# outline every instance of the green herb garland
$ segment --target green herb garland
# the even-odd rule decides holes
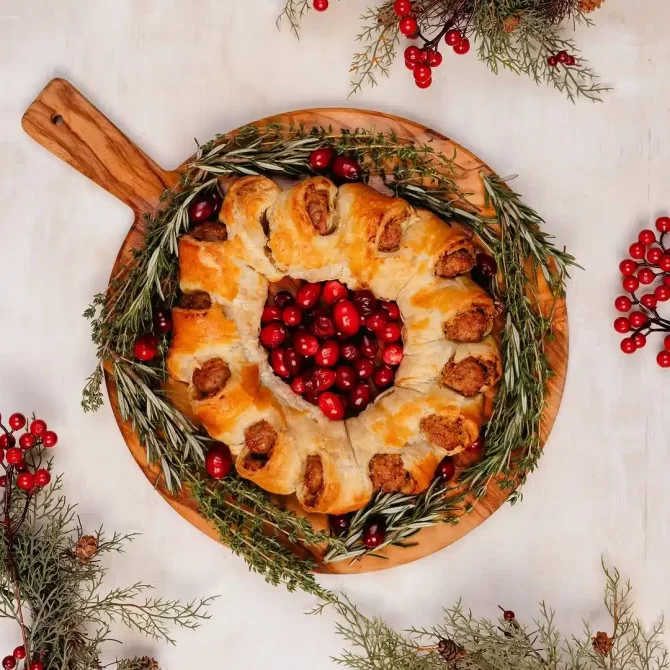
[[[527,296],[529,285],[523,265],[527,258],[544,274],[555,299],[561,298],[569,266],[574,264],[573,257],[554,248],[548,236],[539,229],[543,220],[497,177],[482,175],[488,198],[497,215],[492,220],[478,216],[452,178],[456,169],[453,158],[436,151],[430,144],[416,144],[390,133],[272,125],[247,127],[233,136],[219,136],[201,147],[184,172],[177,188],[162,195],[163,209],[146,218],[147,233],[146,248],[135,252],[133,262],[111,281],[107,292],[97,295],[85,315],[92,320],[92,334],[100,364],[85,386],[82,403],[85,410],[95,410],[101,406],[105,364],[116,384],[121,418],[131,423],[146,451],[149,463],[159,463],[165,486],[173,492],[184,486],[196,500],[202,514],[217,527],[222,540],[271,583],[305,590],[323,597],[326,593],[312,577],[313,559],[296,556],[287,545],[299,541],[310,550],[326,551],[326,561],[355,559],[370,552],[361,543],[362,522],[373,512],[385,516],[389,526],[385,544],[401,544],[423,527],[440,522],[456,523],[463,510],[461,499],[434,485],[421,496],[376,495],[370,505],[356,514],[347,535],[338,538],[313,529],[308,521],[276,505],[265,491],[233,474],[217,483],[207,477],[202,466],[211,439],[171,404],[161,386],[167,377],[165,367],[166,337],[161,341],[161,355],[156,363],[144,364],[133,359],[133,345],[139,334],[151,331],[156,301],[171,309],[177,294],[177,240],[189,227],[187,208],[197,194],[214,186],[219,175],[269,174],[296,177],[312,175],[308,158],[314,149],[330,146],[357,159],[363,166],[365,180],[376,175],[395,193],[442,216],[457,219],[471,229],[496,258],[506,283],[493,289],[508,311],[502,345],[504,376],[487,432],[484,458],[464,472],[461,481],[481,497],[494,479],[511,492],[535,466],[540,455],[539,429],[546,383],[552,373],[544,349],[544,340],[551,330],[551,320],[537,314]]]

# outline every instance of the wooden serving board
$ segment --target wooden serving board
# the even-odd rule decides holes
[[[40,144],[133,209],[134,221],[120,250],[112,271],[113,276],[130,259],[132,250],[144,244],[145,230],[141,216],[156,209],[160,192],[178,182],[179,170],[165,171],[149,158],[68,82],[62,79],[53,79],[27,110],[22,120],[23,129]],[[373,127],[380,132],[394,131],[398,136],[421,143],[430,142],[435,149],[455,158],[459,171],[454,177],[462,192],[469,193],[471,202],[484,209],[484,191],[480,173],[492,172],[482,160],[454,141],[429,128],[408,120],[379,112],[340,108],[295,111],[263,119],[256,123],[279,122],[285,124],[300,124],[352,129]],[[410,562],[444,548],[462,537],[492,515],[505,501],[507,494],[492,485],[487,495],[476,503],[474,510],[454,526],[444,524],[425,529],[413,538],[418,544],[410,548],[389,547],[383,552],[389,560],[367,557],[352,564],[346,561],[323,565],[316,554],[319,572],[356,573],[388,568]],[[547,353],[555,374],[547,386],[547,404],[542,420],[541,433],[543,445],[549,435],[558,411],[565,382],[568,356],[568,330],[566,306],[562,301],[553,313],[554,337],[546,342]],[[130,425],[121,421],[114,381],[107,375],[107,388],[112,407],[125,441],[137,463],[168,503],[193,525],[218,540],[217,530],[200,516],[192,499],[185,494],[173,496],[158,484],[159,469],[147,465],[145,453]],[[325,527],[325,515],[308,515],[315,525]],[[544,291],[539,303],[551,303],[551,296],[543,281]],[[297,506],[287,499],[286,504],[301,513]],[[295,548],[303,554],[304,548]]]

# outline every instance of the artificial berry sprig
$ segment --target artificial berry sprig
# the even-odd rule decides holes
[[[564,50],[552,55],[547,58],[547,64],[552,67],[558,67],[559,65],[563,65],[566,67],[574,67],[576,64],[576,57],[570,54],[569,55],[567,51]]]
[[[658,311],[658,303],[670,301],[670,249],[666,243],[666,237],[670,231],[670,217],[665,216],[657,219],[655,225],[659,235],[650,229],[644,229],[639,233],[637,241],[632,244],[629,249],[630,258],[622,260],[619,267],[623,277],[622,288],[631,295],[619,295],[614,302],[616,310],[627,315],[618,317],[614,322],[614,327],[617,332],[627,336],[621,340],[621,350],[628,355],[646,346],[648,335],[655,332],[670,333],[670,320],[661,317]],[[664,338],[664,349],[657,354],[657,362],[660,367],[666,368],[670,367],[670,335]],[[643,286],[650,286],[659,279],[663,282],[654,287],[652,292],[644,293],[638,298],[636,292]]]
[[[19,580],[14,553],[14,538],[25,521],[32,498],[36,491],[48,485],[51,480],[49,469],[41,467],[43,448],[52,448],[57,444],[58,436],[54,431],[47,430],[47,423],[40,419],[34,419],[29,422],[22,413],[12,413],[7,421],[8,426],[3,425],[0,415],[0,465],[5,473],[0,478],[0,486],[4,489],[0,522],[3,539],[6,549],[7,570],[13,584],[15,603],[23,644],[15,648],[12,654],[2,658],[2,669],[13,670],[22,660],[24,670],[43,670],[43,654],[30,653],[26,626],[24,622]],[[16,496],[24,496],[23,507],[19,507],[20,512],[15,512]],[[17,448],[15,432],[24,431],[19,437]]]

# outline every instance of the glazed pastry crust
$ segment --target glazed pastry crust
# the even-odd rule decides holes
[[[189,385],[189,398],[194,415],[213,438],[230,446],[238,474],[274,494],[295,494],[301,506],[312,513],[343,514],[363,508],[376,490],[418,494],[429,487],[443,457],[460,452],[476,439],[485,416],[482,392],[498,383],[502,372],[499,348],[490,333],[494,316],[493,299],[466,275],[474,262],[475,244],[470,233],[457,225],[448,226],[430,212],[414,209],[404,200],[384,195],[364,184],[347,184],[338,188],[324,176],[307,179],[283,191],[267,177],[247,176],[229,182],[219,218],[179,238],[180,290],[186,295],[185,306],[173,308],[173,335],[166,362],[170,376]],[[287,276],[314,282],[338,278],[352,288],[370,288],[380,299],[397,300],[404,323],[404,359],[397,371],[395,386],[377,397],[358,417],[331,423],[315,407],[296,395],[273,372],[258,341],[261,314],[268,294],[268,282]]]

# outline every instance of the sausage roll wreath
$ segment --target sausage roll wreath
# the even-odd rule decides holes
[[[303,509],[336,515],[363,508],[376,491],[418,494],[428,488],[442,459],[466,449],[477,437],[485,419],[483,392],[496,387],[502,372],[499,348],[492,333],[495,311],[491,296],[468,276],[475,263],[476,243],[468,231],[363,184],[336,185],[324,177],[308,178],[285,190],[266,177],[248,176],[228,184],[219,220],[198,225],[179,239],[179,281],[182,297],[173,312],[174,332],[166,364],[170,376],[187,385],[193,413],[212,437],[230,446],[239,475],[276,494],[295,494]],[[328,310],[344,312],[353,290],[380,302],[388,310],[397,309],[402,323],[402,346],[393,332],[378,337],[395,343],[393,350],[378,349],[369,329],[382,328],[382,312],[355,314],[360,321],[333,330]],[[310,305],[310,325],[299,325],[300,311],[287,312],[272,285],[286,281],[294,295],[304,286],[326,281],[320,303]],[[326,384],[344,398],[351,373],[366,381],[341,418],[323,414],[316,402]],[[265,317],[296,326],[290,351],[258,340]],[[385,376],[370,376],[366,359],[383,358]],[[317,339],[327,340],[316,355],[309,349]],[[295,371],[312,365],[309,379]],[[311,301],[309,288],[302,299],[305,306]],[[276,325],[278,336],[287,337],[282,325]]]

